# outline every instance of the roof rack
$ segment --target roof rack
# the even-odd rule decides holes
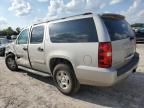
[[[87,13],[80,14],[78,15],[68,16],[68,17],[56,18],[51,20],[41,21],[42,22],[35,23],[32,25],[37,25],[42,23],[51,22],[49,21],[54,21],[62,19],[70,18],[70,17],[74,17],[82,15],[89,15],[94,13],[89,12]]]

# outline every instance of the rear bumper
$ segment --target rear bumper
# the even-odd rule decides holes
[[[95,67],[82,66],[78,66],[77,69],[76,75],[80,83],[81,84],[85,84],[99,86],[111,86],[120,81],[128,77],[133,71],[134,70],[137,68],[139,60],[139,55],[140,54],[136,53],[132,60],[127,64],[119,69],[110,68],[108,69],[101,68]]]

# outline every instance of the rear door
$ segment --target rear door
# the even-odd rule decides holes
[[[29,30],[28,29],[24,29],[20,34],[16,41],[15,48],[17,59],[16,60],[18,64],[22,66],[29,67],[30,69],[30,64],[28,56],[28,48],[29,34]]]
[[[45,31],[44,33],[45,29],[45,25],[35,25],[37,26],[33,26],[31,30],[31,35],[30,42],[28,47],[29,51],[29,56],[32,68],[36,70],[47,72],[46,64],[45,55],[44,39]]]
[[[135,53],[136,46],[135,37],[134,33],[130,26],[125,20],[124,18],[116,18],[112,17],[114,18],[103,18],[105,24],[109,33],[112,45],[112,63],[113,67],[119,68],[120,67],[124,65],[132,59]]]

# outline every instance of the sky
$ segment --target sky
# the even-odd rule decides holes
[[[125,16],[129,23],[133,24],[134,23],[144,23],[144,0],[1,0],[0,3],[0,29],[6,28],[6,27],[10,26],[14,28],[19,27],[21,27],[22,28],[34,23],[35,22],[56,18],[68,16],[77,15],[77,14],[91,12],[103,14],[101,13],[114,13],[121,14]]]

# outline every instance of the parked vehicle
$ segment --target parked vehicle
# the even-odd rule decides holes
[[[22,31],[14,43],[13,43],[6,48],[6,59],[5,59],[7,67],[11,70],[14,71],[18,70],[18,67],[21,66],[42,72],[50,74],[53,78],[57,88],[64,94],[69,95],[79,90],[80,84],[84,84],[98,86],[111,86],[116,83],[126,78],[133,72],[135,72],[138,65],[139,59],[139,55],[136,51],[136,41],[134,33],[129,25],[123,16],[114,14],[105,14],[101,15],[93,14],[89,13],[76,16],[59,19],[44,22],[35,24],[23,30]]]
[[[12,42],[11,41],[6,39],[7,38],[1,38],[0,41],[0,56],[4,56],[5,54],[5,49],[8,43]]]
[[[4,51],[5,53],[4,49],[5,50],[3,47],[2,42],[3,38],[1,38],[0,41],[0,56],[4,56]]]
[[[136,30],[138,31],[134,33],[136,33],[136,39],[137,43],[144,43],[144,28],[140,28],[142,29]]]
[[[11,38],[13,40],[15,40],[17,37],[17,35],[12,35]]]

